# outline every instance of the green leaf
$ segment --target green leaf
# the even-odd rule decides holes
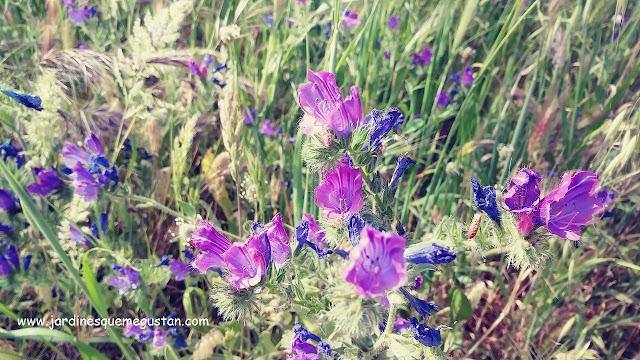
[[[457,287],[453,287],[448,294],[447,301],[451,308],[451,321],[462,321],[471,318],[472,314],[472,309],[469,301],[461,289]]]
[[[195,219],[197,215],[197,211],[195,207],[188,203],[183,201],[177,200],[178,205],[185,215],[189,218]]]
[[[89,261],[89,255],[92,251],[97,249],[91,249],[84,254],[83,261],[83,272],[86,284],[87,284],[88,292],[89,297],[92,298],[93,302],[96,307],[98,312],[106,314],[107,310],[101,288],[95,276]]]

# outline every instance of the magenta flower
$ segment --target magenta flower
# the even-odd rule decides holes
[[[226,267],[227,265],[222,256],[232,245],[230,241],[216,230],[211,224],[203,220],[199,220],[197,224],[199,229],[192,233],[190,240],[191,244],[202,254],[193,261],[192,266],[197,269],[202,273],[204,273],[210,268],[214,266],[221,267]]]
[[[91,133],[90,133],[84,143],[85,147],[92,151],[92,152],[96,154],[102,155],[104,154],[104,150],[101,144],[101,143],[95,134]]]
[[[540,201],[539,206],[539,220],[546,225],[549,232],[566,239],[576,241],[580,240],[580,234],[581,226],[592,224],[593,217],[604,210],[604,204],[595,196],[595,190],[598,184],[597,176],[593,173],[585,171],[581,171],[571,176],[565,173],[558,188],[553,191]]]
[[[162,349],[167,345],[166,338],[164,333],[161,329],[157,328],[153,330],[153,340],[151,344],[151,347],[155,349]]]
[[[172,259],[168,262],[169,266],[169,270],[175,275],[175,280],[177,281],[181,281],[185,280],[187,274],[191,269],[192,268],[190,264],[181,261],[176,259]]]
[[[202,220],[197,223],[200,228],[191,235],[191,244],[202,253],[191,265],[203,273],[212,266],[228,268],[229,273],[226,280],[237,289],[245,289],[256,285],[264,278],[267,266],[271,257],[271,247],[265,229],[259,229],[260,231],[251,235],[248,240],[243,243],[232,243],[221,234],[210,224]]]
[[[254,109],[253,108],[250,112],[246,107],[244,110],[244,116],[243,123],[248,126],[252,126],[253,124],[253,122],[256,117],[256,110]]]
[[[362,189],[362,175],[360,169],[354,169],[345,163],[337,166],[335,170],[329,173],[319,186],[314,191],[316,205],[323,209],[323,215],[328,219],[344,219],[348,214],[358,212],[363,208]]]
[[[410,322],[406,319],[402,317],[398,317],[395,323],[394,324],[395,329],[397,329],[400,334],[402,334],[407,333],[410,327]]]
[[[505,197],[505,202],[512,213],[518,213],[529,212],[533,210],[535,202],[539,199],[540,195],[539,183],[542,181],[542,176],[534,170],[525,168],[520,170],[516,176],[509,181],[507,193]]]
[[[343,22],[341,26],[340,25],[340,30],[344,30],[346,28],[351,28],[357,26],[361,24],[362,20],[358,19],[358,17],[356,13],[348,12],[350,11],[345,11]]]
[[[68,9],[68,13],[69,19],[73,22],[78,26],[82,25],[88,18],[88,16],[85,16],[84,12],[81,10],[70,7]]]
[[[83,197],[87,202],[91,202],[97,199],[98,193],[100,189],[100,184],[96,180],[93,175],[82,166],[79,161],[73,168],[73,172],[71,175],[72,180],[71,185],[74,189],[74,193]]]
[[[300,123],[300,128],[302,132],[308,135],[314,134],[326,129],[331,129],[337,134],[344,137],[348,136],[353,128],[358,126],[362,120],[362,107],[359,95],[359,90],[357,86],[351,86],[351,95],[345,99],[342,98],[340,91],[336,83],[334,74],[322,71],[314,72],[309,69],[308,74],[309,82],[301,85],[298,89],[298,102],[305,115]]]
[[[112,263],[112,268],[120,275],[119,277],[113,276],[108,277],[111,285],[119,289],[120,294],[124,294],[126,292],[130,289],[137,289],[139,285],[139,279],[140,277],[138,271],[128,267],[123,267],[113,264]]]
[[[54,190],[62,181],[59,177],[55,171],[41,169],[37,172],[37,176],[39,180],[39,183],[35,182],[25,187],[30,192],[42,196],[46,196]]]
[[[63,164],[69,168],[73,168],[78,162],[84,165],[89,165],[91,162],[91,155],[85,151],[74,144],[67,141],[62,149],[61,153],[63,157]]]
[[[296,336],[292,344],[292,356],[286,358],[289,360],[320,360],[322,359],[318,353],[318,350],[316,346],[307,342],[302,340],[299,336]]]
[[[413,56],[413,64],[417,64],[422,67],[426,65],[430,65],[431,64],[432,56],[433,54],[431,49],[427,47],[423,49],[422,53],[414,53]]]
[[[386,60],[390,60],[391,56],[391,52],[387,50],[385,51],[384,52],[384,56]]]
[[[397,26],[399,22],[399,18],[398,17],[394,15],[390,15],[389,19],[388,20],[388,27],[391,29],[395,29]]]
[[[473,71],[471,68],[472,67],[467,66],[464,71],[462,80],[462,84],[467,87],[471,86],[474,80]]]
[[[269,119],[265,119],[263,123],[261,129],[260,127],[259,133],[262,134],[266,135],[272,138],[276,133],[276,130],[273,128]]]
[[[360,234],[360,243],[351,249],[349,256],[350,262],[342,267],[342,274],[347,282],[353,283],[357,294],[370,297],[377,297],[385,294],[386,290],[396,291],[407,282],[407,272],[404,257],[404,248],[406,239],[392,232],[382,232],[367,225]]]
[[[286,231],[283,226],[280,214],[276,213],[271,222],[267,223],[265,227],[270,245],[271,253],[271,257],[277,265],[282,265],[291,252],[289,244],[289,238]]]
[[[258,234],[254,234],[245,242],[241,244],[234,243],[222,256],[228,267],[229,273],[227,280],[231,285],[237,289],[245,289],[256,285],[261,282],[265,275],[270,255],[269,242],[265,231]]]
[[[324,235],[325,237],[324,232],[316,222],[314,218],[311,214],[305,213],[303,215],[303,220],[307,220],[309,223],[309,227],[308,240],[316,240],[320,245],[325,243]]]
[[[448,105],[450,100],[446,92],[444,91],[440,91],[437,96],[436,99],[436,103],[437,107],[441,108],[446,106]]]

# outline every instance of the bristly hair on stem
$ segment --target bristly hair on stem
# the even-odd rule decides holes
[[[213,283],[211,290],[211,300],[213,305],[217,307],[225,320],[226,321],[234,321],[240,319],[250,319],[253,312],[258,311],[258,305],[255,287],[247,288],[249,289],[238,290],[226,283]]]

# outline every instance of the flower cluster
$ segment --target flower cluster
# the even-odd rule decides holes
[[[138,271],[132,268],[128,267],[122,267],[112,263],[112,269],[116,271],[119,276],[109,276],[108,279],[111,285],[119,289],[120,294],[124,294],[131,289],[137,289],[140,283],[140,276]]]
[[[253,232],[244,243],[232,243],[209,223],[200,219],[198,223],[198,229],[191,236],[190,242],[201,254],[190,264],[202,273],[206,272],[209,268],[214,267],[226,268],[228,272],[226,279],[236,290],[245,289],[255,286],[260,283],[266,274],[267,267],[272,258],[276,265],[282,265],[291,252],[287,233],[283,226],[280,215],[276,214],[270,222],[264,225],[254,223]]]
[[[62,150],[64,169],[65,173],[69,174],[72,180],[71,184],[76,194],[82,196],[88,203],[97,199],[99,190],[113,182],[114,186],[118,184],[118,174],[115,165],[110,166],[109,162],[104,155],[103,147],[97,137],[92,132],[86,139],[84,145],[92,154],[67,141]]]
[[[580,231],[582,226],[592,224],[603,216],[605,207],[613,201],[614,193],[604,189],[595,194],[598,183],[597,176],[593,173],[585,171],[580,171],[572,175],[565,173],[556,189],[540,199],[540,193],[539,184],[542,180],[541,175],[534,170],[524,168],[510,181],[505,199],[505,203],[510,211],[518,217],[518,229],[523,235],[527,235],[536,227],[545,226],[550,233],[572,241],[580,241]],[[594,217],[600,212],[601,216],[594,221]]]
[[[76,0],[62,0],[62,4],[68,7],[68,13],[69,19],[73,22],[78,26],[82,25],[89,19],[95,16],[97,12],[96,8],[92,6],[84,5],[82,7],[78,8],[73,7]]]
[[[288,357],[287,359],[294,360],[302,359],[309,360],[322,360],[321,354],[330,357],[332,352],[328,343],[322,341],[320,337],[312,333],[297,322],[294,326],[294,332],[295,336],[292,345],[292,357]],[[319,344],[316,346],[306,341],[311,340]]]
[[[202,79],[206,79],[208,74],[208,70],[211,65],[213,61],[213,57],[210,53],[203,58],[201,67],[199,66],[194,59],[190,59],[189,66],[189,70],[192,74],[201,78]],[[215,77],[215,74],[226,68],[228,66],[225,64],[216,64],[211,73],[211,80],[217,85],[221,88],[227,84],[221,82],[220,80]]]

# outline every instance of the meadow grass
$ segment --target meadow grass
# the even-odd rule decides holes
[[[640,7],[627,1],[370,1],[231,1],[88,1],[98,15],[80,27],[69,21],[65,6],[57,1],[6,1],[0,9],[0,88],[38,90],[46,110],[35,114],[0,98],[1,135],[21,143],[34,166],[50,166],[64,140],[79,141],[91,130],[105,140],[113,161],[119,158],[125,137],[154,154],[152,161],[130,161],[125,167],[124,190],[88,210],[84,218],[54,202],[55,213],[44,213],[47,201],[31,198],[21,187],[35,177],[0,162],[0,187],[14,190],[32,227],[20,233],[21,245],[52,265],[16,280],[0,280],[0,357],[52,358],[105,357],[190,357],[196,348],[199,357],[284,358],[282,330],[291,326],[290,313],[256,325],[225,322],[208,300],[209,280],[201,278],[178,284],[153,269],[161,255],[182,251],[199,213],[236,238],[248,233],[253,221],[267,222],[277,211],[292,229],[306,212],[318,216],[313,193],[319,179],[302,160],[303,143],[311,139],[297,130],[301,115],[295,88],[306,81],[307,69],[333,71],[344,93],[351,84],[359,86],[364,110],[398,107],[408,119],[382,149],[383,174],[390,177],[397,157],[407,153],[418,163],[409,169],[396,196],[396,214],[416,239],[434,237],[438,225],[449,216],[468,222],[473,215],[469,176],[504,190],[510,177],[523,167],[560,173],[580,169],[597,172],[601,186],[616,190],[614,216],[584,231],[579,249],[561,238],[548,238],[549,260],[537,267],[514,269],[500,248],[480,255],[471,251],[426,279],[428,297],[442,306],[436,322],[452,326],[443,334],[444,352],[456,358],[636,358],[640,352],[636,338],[640,330],[639,259],[640,141],[639,137]],[[16,328],[15,318],[59,314],[64,306],[80,315],[133,315],[165,307],[188,317],[211,317],[211,326],[191,327],[187,351],[147,352],[113,330]],[[50,226],[64,219],[82,224],[109,209],[111,222],[99,249],[82,254],[63,248],[63,236]],[[115,296],[99,286],[112,262],[127,260],[144,275],[155,275],[144,298],[138,295]],[[216,77],[227,85],[223,88],[203,83],[187,71],[189,58],[199,62],[206,53],[228,66]],[[450,75],[467,67],[472,67],[476,79],[470,87],[460,87],[456,102],[442,110],[435,104],[436,93],[451,90]],[[453,323],[447,297],[453,287],[462,289],[474,309],[471,318]],[[357,13],[363,23],[348,30],[339,27],[344,9]],[[427,47],[434,49],[430,66],[412,64],[412,55]],[[65,295],[64,300],[48,299],[33,288],[49,289],[55,284]],[[266,118],[283,132],[271,139],[258,131]],[[253,127],[242,125],[242,110],[257,109]],[[396,30],[388,29],[387,20],[392,13],[401,19]],[[623,28],[614,20],[617,15],[629,20]],[[559,179],[549,176],[548,187]],[[84,43],[90,50],[77,50]]]

